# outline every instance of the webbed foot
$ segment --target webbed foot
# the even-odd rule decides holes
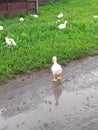
[[[62,76],[58,76],[57,79],[60,80],[62,79]]]
[[[55,78],[51,81],[56,82],[57,82],[57,79]]]

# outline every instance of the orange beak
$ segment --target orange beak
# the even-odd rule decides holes
[[[52,59],[52,63],[54,63],[54,59]]]

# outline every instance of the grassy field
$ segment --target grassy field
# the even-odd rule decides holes
[[[60,0],[60,2],[53,2],[44,6],[40,6],[39,9],[39,14],[38,12],[39,17],[37,18],[32,17],[30,14],[25,15],[21,15],[24,19],[24,23],[20,23],[19,20],[20,16],[15,17],[5,18],[0,18],[0,25],[4,26],[4,30],[0,32],[0,82],[4,81],[8,78],[11,78],[20,73],[29,73],[30,71],[34,71],[43,68],[48,68],[50,63],[51,63],[51,59],[53,55],[57,55],[59,63],[64,64],[69,61],[83,57],[87,55],[93,55],[97,53],[98,45],[98,18],[94,18],[93,16],[98,14],[98,0]],[[14,39],[17,45],[16,46],[12,46],[10,47],[6,44],[5,39],[6,36]],[[60,31],[57,27],[59,24],[65,22],[63,21],[68,20],[66,29]],[[60,19],[60,22],[56,23],[57,19],[57,15],[62,11],[64,15],[64,17]]]

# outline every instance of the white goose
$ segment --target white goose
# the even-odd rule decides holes
[[[33,15],[33,14],[30,15],[36,18],[40,17],[36,14]]]
[[[96,15],[92,17],[97,18],[98,18],[98,15]]]
[[[57,81],[62,79],[62,69],[61,64],[60,66],[57,62],[57,57],[55,56],[53,56],[52,61],[53,65],[52,65],[51,69],[53,76],[53,80],[51,81],[56,82],[57,82]]]
[[[7,44],[11,46],[12,45],[16,46],[16,41],[15,43],[14,39],[6,37],[5,36],[5,40]]]
[[[61,11],[60,14],[58,14],[57,18],[62,18],[63,17],[63,13]]]
[[[0,31],[2,31],[4,29],[3,26],[0,26]]]
[[[20,22],[24,22],[24,18],[21,17],[19,20]]]
[[[64,23],[59,25],[58,27],[59,29],[63,29],[66,28],[67,21],[64,21]]]

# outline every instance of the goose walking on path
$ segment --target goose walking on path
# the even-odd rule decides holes
[[[62,79],[62,69],[61,64],[60,66],[57,62],[57,57],[55,56],[53,56],[52,61],[53,65],[52,65],[51,69],[53,76],[53,80],[51,81],[56,82],[57,82],[57,81]]]

